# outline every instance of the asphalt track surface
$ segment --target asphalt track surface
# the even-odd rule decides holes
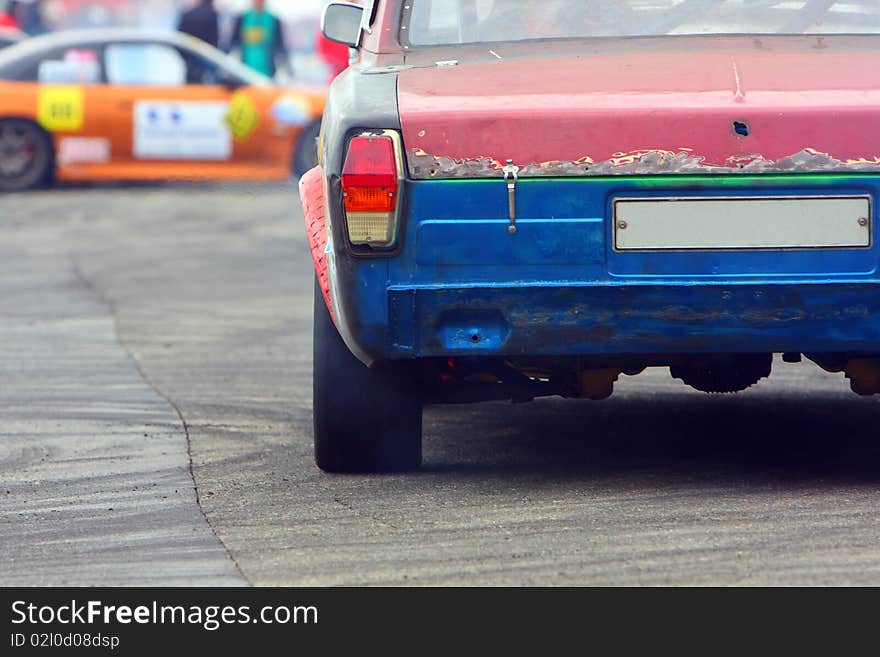
[[[0,585],[880,585],[880,399],[855,397],[842,377],[807,364],[775,363],[773,378],[738,396],[711,396],[691,390],[659,368],[620,382],[616,396],[605,402],[547,399],[524,405],[501,403],[427,408],[425,415],[425,468],[418,473],[392,476],[330,476],[313,466],[311,422],[311,268],[295,185],[75,186],[0,198]]]

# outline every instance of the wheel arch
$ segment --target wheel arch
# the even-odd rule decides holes
[[[305,173],[299,181],[299,188],[309,246],[313,261],[314,268],[323,297],[334,323],[336,323],[330,293],[329,269],[326,254],[327,237],[325,193],[323,167],[316,166]]]

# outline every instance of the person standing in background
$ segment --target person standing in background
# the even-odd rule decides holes
[[[41,0],[32,0],[28,2],[24,2],[20,0],[12,0],[8,5],[7,11],[14,16],[22,31],[32,36],[34,36],[46,33],[48,29],[43,19],[42,11],[43,9]]]
[[[276,59],[280,57],[287,73],[292,76],[289,56],[281,27],[281,21],[265,9],[265,0],[254,0],[252,9],[238,18],[233,30],[229,50],[239,49],[243,63],[255,70],[273,78],[277,71]]]
[[[214,0],[197,0],[196,5],[183,13],[178,24],[178,31],[199,39],[215,47],[219,47],[219,16],[214,6]],[[216,71],[208,68],[203,60],[188,53],[183,55],[187,66],[187,84],[210,84],[215,82]]]
[[[191,35],[215,47],[219,47],[219,16],[214,6],[214,0],[197,0],[197,4],[192,8],[182,14],[177,29],[181,32]]]

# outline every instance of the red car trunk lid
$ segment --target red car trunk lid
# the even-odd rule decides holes
[[[880,50],[844,51],[822,48],[820,39],[808,47],[764,51],[749,39],[744,47],[691,52],[686,50],[508,58],[486,61],[407,69],[399,75],[399,105],[410,175],[415,178],[497,177],[508,158],[521,168],[521,176],[865,170],[880,171]]]

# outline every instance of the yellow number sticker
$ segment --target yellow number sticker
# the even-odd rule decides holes
[[[244,92],[236,92],[231,98],[229,110],[226,120],[235,139],[239,141],[246,141],[255,131],[260,120],[258,109],[250,98]]]
[[[39,94],[37,120],[47,130],[51,132],[77,132],[83,128],[84,120],[84,96],[83,89],[79,87],[71,87],[54,86],[41,88]]]

